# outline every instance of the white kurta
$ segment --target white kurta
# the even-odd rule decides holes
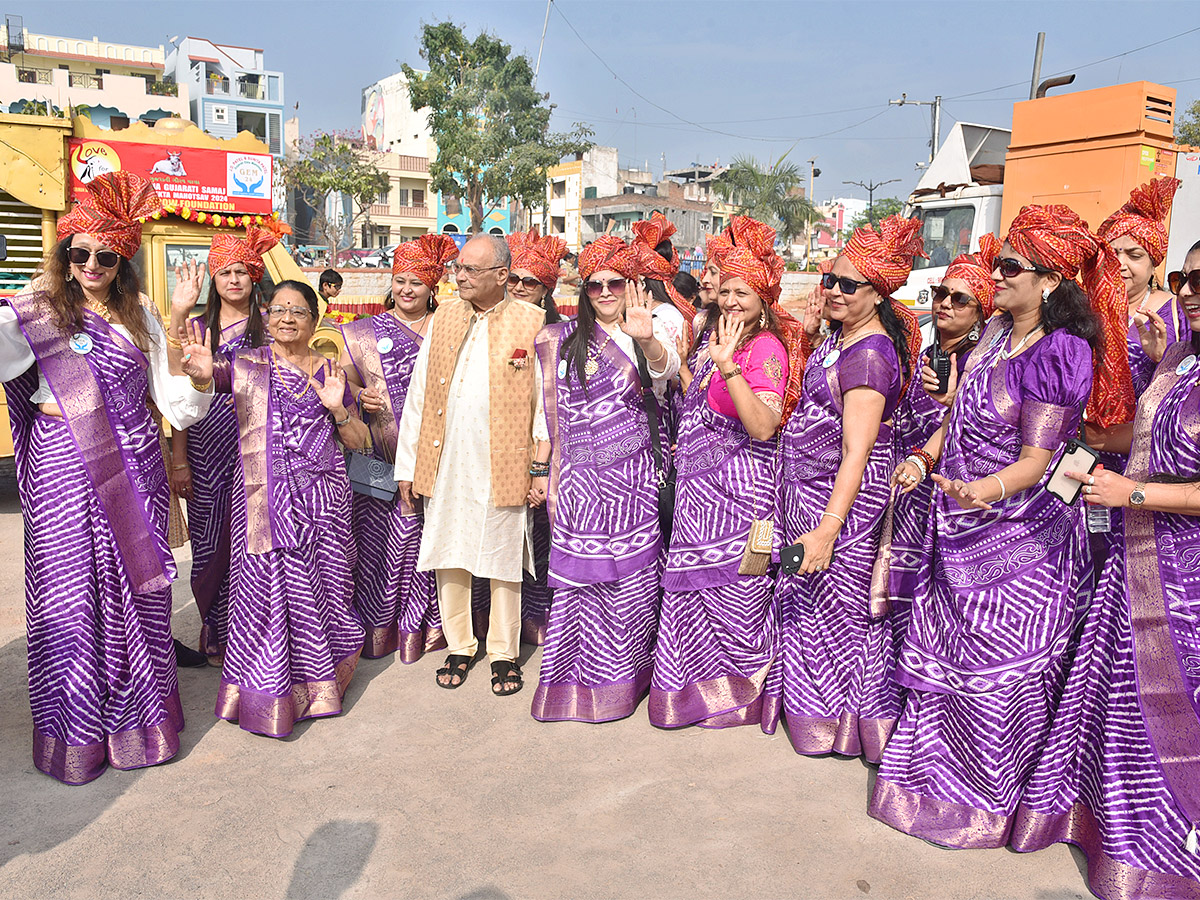
[[[442,450],[432,496],[424,499],[424,523],[417,567],[421,571],[440,569],[464,569],[477,577],[520,583],[523,567],[533,571],[527,506],[495,507],[492,502],[490,440],[489,313],[475,313],[456,363],[445,410],[429,410],[431,415],[445,415]],[[422,342],[399,423],[395,471],[396,480],[412,482],[415,471],[417,444],[423,415],[430,344],[428,339]]]
[[[162,325],[153,313],[143,308],[151,339],[151,348],[147,355],[149,362],[149,393],[155,405],[174,428],[181,429],[189,427],[205,417],[214,398],[214,392],[201,393],[192,388],[189,377],[169,374],[165,334]],[[0,381],[9,381],[21,375],[37,360],[17,322],[16,313],[9,307],[0,307]],[[54,403],[55,399],[44,377],[39,370],[39,388],[28,398],[33,404]],[[113,330],[132,341],[131,333],[122,325],[113,323]]]

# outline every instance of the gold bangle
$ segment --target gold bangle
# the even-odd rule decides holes
[[[211,378],[204,382],[199,384],[189,376],[190,383],[194,390],[200,393],[208,393],[213,384],[213,380]]]
[[[185,470],[190,468],[189,464],[185,463],[181,464],[172,464],[172,470],[175,471]]]
[[[168,346],[175,349],[182,349],[182,343],[179,339],[172,337],[170,333],[166,331],[166,341]]]

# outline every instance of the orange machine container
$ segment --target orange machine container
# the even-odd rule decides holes
[[[1077,211],[1093,229],[1129,199],[1130,190],[1158,175],[1174,176],[1177,158],[1173,143],[1176,90],[1149,82],[1136,82],[1015,103],[1011,141],[1007,152],[1003,194],[1001,234],[1005,233],[1023,205],[1062,203]]]

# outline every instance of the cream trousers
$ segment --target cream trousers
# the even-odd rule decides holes
[[[472,576],[466,569],[435,569],[439,610],[449,654],[474,657],[479,646],[474,633],[471,598]],[[493,662],[500,660],[516,661],[519,655],[521,600],[521,583],[491,579],[491,605],[486,649],[489,660]]]

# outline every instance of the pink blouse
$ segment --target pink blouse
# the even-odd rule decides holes
[[[749,344],[734,353],[733,360],[741,366],[741,374],[756,395],[775,395],[761,398],[774,409],[781,410],[783,397],[788,376],[788,356],[782,343],[774,334],[763,332],[754,337]],[[738,413],[723,376],[715,368],[709,381],[707,396],[709,406],[713,411],[734,419],[739,419]]]

